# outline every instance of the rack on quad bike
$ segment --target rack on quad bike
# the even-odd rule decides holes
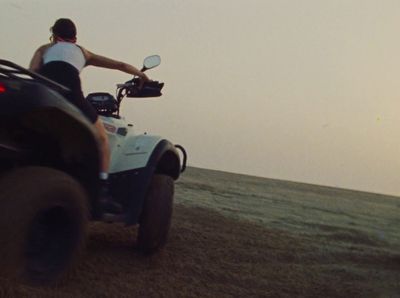
[[[41,83],[61,93],[70,92],[70,89],[39,74],[28,70],[12,62],[6,60],[0,59],[0,78],[17,80],[18,81],[36,81]]]

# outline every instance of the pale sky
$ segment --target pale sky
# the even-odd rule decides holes
[[[189,165],[273,178],[390,194],[400,195],[400,1],[396,0],[279,0],[249,0],[245,1],[227,0],[116,0],[112,1],[98,0],[0,0],[0,57],[27,66],[35,48],[48,41],[50,27],[58,17],[70,17],[78,26],[78,43],[91,51],[140,66],[144,57],[151,54],[160,54],[163,64],[147,73],[151,78],[165,81],[164,97],[157,99],[144,100],[128,99],[123,103],[122,112],[136,127],[138,131],[162,135],[174,142],[185,146],[189,154]],[[114,93],[115,84],[129,80],[129,76],[115,71],[87,68],[82,75],[85,93],[100,91]]]

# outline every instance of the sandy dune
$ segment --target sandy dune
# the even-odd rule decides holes
[[[77,268],[56,287],[48,288],[34,288],[20,285],[14,286],[4,280],[0,287],[0,297],[400,297],[400,198],[240,175],[190,168],[177,184],[174,217],[168,245],[161,253],[152,257],[143,257],[132,249],[137,230],[123,226],[97,223],[91,225],[87,249]]]

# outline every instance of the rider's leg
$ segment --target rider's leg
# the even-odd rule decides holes
[[[110,162],[110,152],[108,138],[107,134],[102,121],[98,117],[94,125],[98,132],[99,137],[100,155],[101,153],[100,160],[100,179],[101,183],[100,196],[100,201],[102,205],[105,212],[108,213],[117,214],[122,212],[122,208],[119,204],[112,200],[109,188],[108,175],[109,166]]]
[[[100,177],[102,179],[107,179],[110,161],[110,152],[108,138],[106,131],[104,127],[103,123],[99,117],[94,124],[99,134],[101,160],[100,167],[100,172],[101,170]]]

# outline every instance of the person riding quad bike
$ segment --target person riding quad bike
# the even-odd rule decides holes
[[[150,81],[146,74],[145,74],[132,65],[95,54],[76,44],[77,40],[77,30],[75,24],[70,19],[62,18],[57,20],[51,28],[52,34],[50,38],[51,42],[41,46],[36,50],[31,60],[29,68],[32,71],[37,72],[54,81],[71,89],[63,95],[73,104],[80,109],[83,113],[94,125],[98,131],[101,151],[100,178],[102,182],[102,201],[105,207],[111,212],[117,213],[121,210],[109,197],[108,182],[108,173],[110,161],[110,155],[108,137],[102,121],[99,118],[97,112],[89,102],[84,98],[81,86],[81,81],[79,75],[83,68],[90,65],[105,68],[118,70],[139,77],[142,83]]]
[[[170,228],[173,208],[174,184],[186,167],[186,154],[183,146],[175,145],[164,137],[143,133],[137,133],[135,127],[119,114],[122,98],[141,98],[161,96],[164,84],[157,81],[144,81],[143,71],[154,68],[162,62],[158,54],[145,57],[141,71],[132,71],[138,76],[117,86],[116,98],[110,94],[102,92],[92,93],[87,97],[94,109],[91,119],[82,107],[87,104],[80,88],[79,73],[72,64],[59,60],[80,61],[81,68],[89,62],[82,60],[83,51],[72,42],[57,41],[34,54],[30,70],[9,61],[0,59],[0,158],[0,278],[19,279],[33,283],[47,284],[57,281],[71,268],[84,245],[89,221],[116,222],[138,227],[134,246],[140,253],[151,254],[165,246]],[[109,188],[112,204],[105,204],[101,191],[103,183],[99,175],[105,171],[104,143],[99,143],[99,129],[105,129],[109,142]],[[40,74],[46,72],[59,78],[59,83]],[[75,50],[64,52],[68,47]],[[60,67],[62,72],[54,71]]]

